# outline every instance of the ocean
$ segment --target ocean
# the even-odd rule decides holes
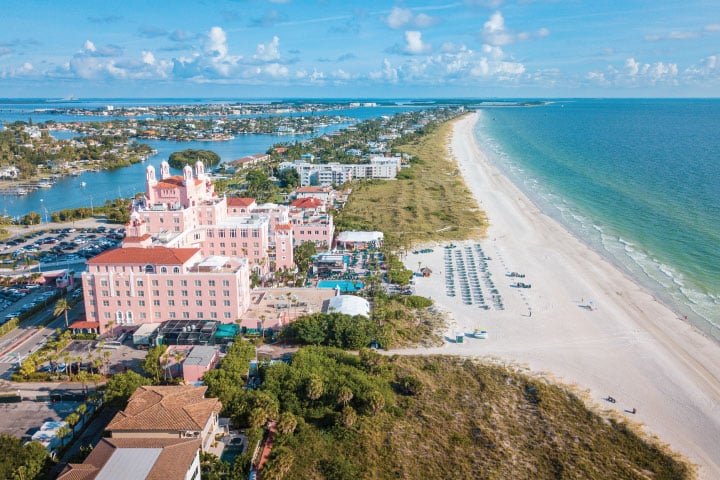
[[[575,235],[623,270],[698,329],[720,341],[720,135],[720,100],[680,99],[621,100],[579,99],[551,101],[539,106],[481,107],[475,134],[483,151],[546,213],[560,222]]]

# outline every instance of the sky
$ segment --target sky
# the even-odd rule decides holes
[[[455,1],[229,0],[120,1],[4,0],[0,26],[0,98],[294,98],[514,98],[583,97],[720,97],[720,0],[459,0]]]

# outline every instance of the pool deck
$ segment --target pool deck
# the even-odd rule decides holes
[[[265,318],[264,328],[281,329],[285,324],[302,315],[324,311],[328,302],[335,294],[335,290],[328,288],[284,288],[269,288],[253,291],[251,304],[249,309],[243,316],[242,326],[253,329],[258,328],[258,322],[261,322],[261,318]]]

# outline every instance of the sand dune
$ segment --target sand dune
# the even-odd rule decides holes
[[[465,305],[460,298],[445,295],[444,247],[438,246],[429,254],[409,254],[405,260],[408,268],[418,269],[418,261],[434,270],[430,278],[417,280],[417,293],[433,298],[439,307],[450,312],[456,325],[449,326],[447,345],[436,349],[414,350],[403,353],[441,353],[492,357],[526,366],[533,372],[549,372],[561,381],[589,390],[591,398],[603,408],[611,408],[632,420],[644,424],[648,433],[655,434],[700,467],[700,478],[720,478],[720,348],[686,324],[648,292],[542,212],[490,162],[479,149],[473,134],[478,114],[474,113],[456,122],[450,147],[465,179],[490,221],[487,239],[479,242],[488,260],[488,270],[504,302],[504,310],[479,308],[477,304]],[[470,332],[479,327],[489,330],[489,339],[466,338],[462,344],[451,341],[454,331]],[[514,271],[525,274],[524,282],[533,285],[528,289],[511,288],[516,280],[506,275]],[[614,404],[604,401],[608,394],[618,400]],[[591,300],[596,309],[583,308]]]

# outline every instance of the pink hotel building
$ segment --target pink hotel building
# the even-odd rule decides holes
[[[296,226],[290,223],[288,207],[274,204],[256,205],[254,199],[219,198],[200,161],[192,168],[186,165],[181,175],[171,177],[168,162],[162,162],[159,182],[151,165],[146,170],[146,195],[134,205],[122,248],[104,252],[88,261],[88,271],[82,274],[87,320],[100,322],[100,332],[105,332],[110,322],[115,326],[132,325],[176,319],[203,319],[232,323],[241,317],[248,308],[250,300],[250,273],[254,272],[262,276],[281,268],[293,269],[293,231]]]

